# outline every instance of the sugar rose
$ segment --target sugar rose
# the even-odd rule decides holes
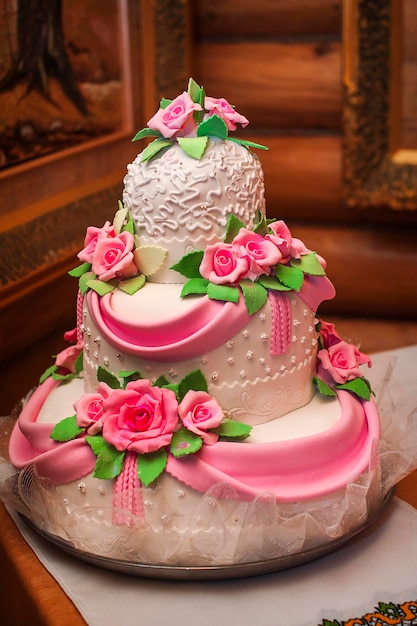
[[[353,345],[341,340],[325,349],[319,350],[317,357],[319,362],[318,371],[319,376],[329,383],[333,382],[342,384],[359,377],[363,376],[359,366],[366,364],[370,366],[371,362],[368,356],[362,353]]]
[[[177,97],[165,108],[160,108],[157,112],[148,122],[148,127],[152,129],[160,132],[163,137],[167,138],[189,136],[195,135],[197,126],[193,118],[194,111],[202,110],[201,106],[193,101],[187,92],[184,92]]]
[[[247,257],[239,258],[234,255],[232,244],[220,243],[216,243],[207,247],[204,253],[202,261],[199,268],[201,276],[214,284],[233,284],[245,276],[249,268],[249,262]]]
[[[69,346],[56,355],[55,360],[55,365],[66,369],[75,375],[75,364],[79,356],[83,349],[83,342],[82,340],[73,345]]]
[[[320,333],[324,347],[328,348],[333,345],[342,341],[342,338],[337,332],[334,324],[320,320]]]
[[[292,237],[290,230],[283,220],[278,220],[269,224],[269,226],[273,233],[269,233],[264,237],[268,240],[272,241],[279,249],[282,255],[282,262],[288,262],[292,258],[299,259],[301,255],[306,254],[310,252],[301,240]]]
[[[91,263],[93,259],[93,255],[97,242],[100,238],[113,237],[115,234],[113,227],[108,220],[101,229],[99,228],[91,226],[87,228],[84,243],[84,247],[77,255],[80,260],[84,262]]]
[[[245,228],[241,228],[238,234],[234,239],[232,243],[232,248],[236,256],[241,257],[247,257],[250,265],[249,273],[248,277],[253,279],[262,274],[270,274],[271,268],[281,260],[282,255],[277,246],[271,241],[265,239],[260,235]]]
[[[245,128],[249,122],[245,116],[239,114],[229,103],[225,98],[219,98],[205,97],[204,104],[204,108],[212,114],[218,115],[225,123],[229,131],[235,131],[237,127],[236,124],[240,124]]]
[[[142,454],[156,451],[170,444],[173,434],[178,425],[177,401],[175,393],[169,389],[152,387],[149,380],[142,379],[128,383],[125,390],[116,390],[103,402],[103,438],[121,451],[126,450]]]
[[[218,440],[218,436],[214,433],[207,431],[210,429],[216,428],[221,422],[224,416],[222,409],[215,399],[207,393],[203,391],[195,391],[191,390],[186,393],[178,408],[179,415],[185,427],[201,437],[205,444],[211,445]]]
[[[108,281],[114,278],[124,279],[138,275],[138,269],[135,263],[133,251],[134,245],[134,238],[129,232],[124,231],[117,236],[98,239],[94,250],[92,262],[92,270],[98,277],[101,281]]]
[[[108,398],[112,391],[110,387],[107,384],[100,382],[95,393],[85,393],[78,401],[74,403],[74,409],[76,412],[76,422],[79,427],[87,429],[87,433],[90,435],[94,435],[98,433],[102,430],[103,420],[103,407],[105,399]]]

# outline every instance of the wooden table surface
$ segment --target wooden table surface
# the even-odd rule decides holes
[[[25,541],[4,507],[0,503],[0,581],[0,607],[1,623],[10,626],[85,626],[85,622],[71,601],[41,563]],[[360,348],[367,353],[417,344],[417,322],[377,322],[370,320],[347,320],[341,319],[336,321],[338,332],[355,341],[364,337]],[[417,470],[397,484],[396,495],[417,508]]]

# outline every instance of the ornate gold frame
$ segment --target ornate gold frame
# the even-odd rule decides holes
[[[402,150],[399,144],[399,132],[401,121],[401,22],[402,0],[344,0],[343,38],[344,62],[343,71],[344,100],[343,123],[344,127],[343,148],[343,176],[345,202],[349,208],[366,209],[381,209],[388,208],[405,212],[417,209],[417,150]]]

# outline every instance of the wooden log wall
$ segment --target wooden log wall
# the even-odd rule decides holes
[[[341,0],[261,0],[257,2],[246,0],[217,0],[207,3],[202,0],[195,0],[193,17],[194,23],[194,53],[192,57],[192,69],[196,77],[204,86],[207,93],[226,97],[251,121],[245,134],[269,146],[269,152],[259,154],[265,173],[269,214],[293,218],[312,218],[319,210],[331,216],[341,200],[341,128],[342,106],[341,71]]]
[[[308,246],[319,251],[328,261],[329,274],[337,288],[337,299],[325,306],[323,311],[345,315],[406,319],[417,319],[417,236],[415,216],[406,216],[384,209],[371,213],[347,209],[343,196],[342,180],[343,108],[342,63],[344,51],[342,37],[343,0],[213,0],[209,3],[202,0],[192,2],[193,51],[191,65],[194,78],[213,96],[224,96],[251,121],[245,132],[248,137],[269,147],[269,152],[258,152],[264,168],[268,216],[284,218]]]

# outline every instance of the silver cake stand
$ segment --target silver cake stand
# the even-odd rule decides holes
[[[62,538],[48,532],[34,524],[31,520],[20,514],[21,519],[32,529],[49,542],[67,553],[79,559],[96,566],[125,574],[155,579],[166,579],[188,581],[229,579],[247,577],[268,574],[285,570],[313,561],[339,549],[365,530],[371,529],[392,499],[395,489],[391,488],[380,501],[375,511],[362,523],[345,535],[310,549],[286,556],[260,561],[226,565],[191,566],[138,563],[108,558],[83,551],[74,547],[72,543]]]

